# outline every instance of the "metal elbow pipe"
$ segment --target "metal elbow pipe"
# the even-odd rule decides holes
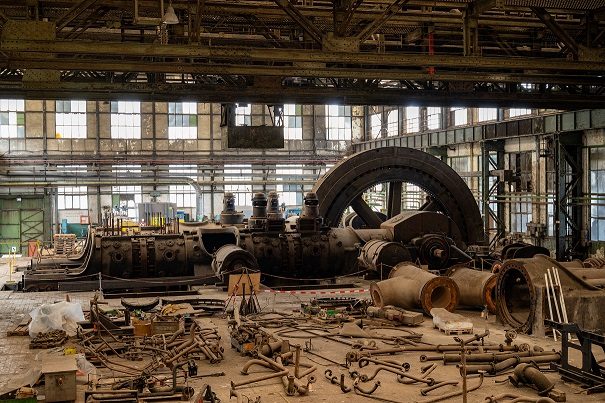
[[[375,306],[381,307],[391,305],[406,309],[421,308],[425,313],[430,314],[430,309],[438,307],[453,311],[458,304],[459,296],[458,287],[454,281],[448,277],[438,276],[406,263],[399,263],[391,272],[387,280],[372,283],[370,287],[371,296]]]
[[[532,364],[523,363],[515,366],[514,374],[509,377],[510,381],[516,386],[520,383],[533,385],[537,388],[539,396],[545,396],[555,387],[554,383],[547,378],[541,371]]]

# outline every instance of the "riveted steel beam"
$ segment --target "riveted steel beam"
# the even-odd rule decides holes
[[[406,69],[374,69],[310,66],[302,68],[295,66],[265,66],[238,64],[197,64],[173,62],[132,61],[86,59],[62,59],[21,58],[0,62],[0,66],[9,69],[41,69],[67,71],[107,71],[112,72],[196,74],[209,75],[227,75],[260,76],[288,78],[294,77],[313,78],[329,78],[363,80],[410,80],[464,82],[534,83],[539,84],[578,85],[605,85],[605,78],[594,77],[589,75],[551,74],[524,74],[489,72],[439,72],[432,74],[425,71]]]
[[[0,81],[0,95],[4,97],[17,97],[29,99],[73,99],[78,97],[93,100],[122,99],[137,99],[143,101],[181,101],[195,99],[201,102],[242,102],[271,104],[278,103],[323,104],[333,103],[365,105],[369,104],[384,105],[456,106],[477,107],[481,106],[516,107],[520,105],[533,108],[566,109],[605,108],[605,96],[597,94],[555,92],[542,94],[501,92],[466,92],[462,90],[409,90],[398,88],[340,88],[336,87],[286,86],[274,88],[243,87],[214,85],[143,83],[79,82],[41,82],[24,84],[19,81]]]
[[[227,46],[221,47],[206,47],[174,44],[166,45],[155,44],[81,41],[8,40],[1,40],[0,52],[44,52],[48,54],[61,54],[65,55],[84,54],[97,57],[110,55],[119,56],[194,58],[210,59],[215,61],[224,60],[291,63],[295,62],[316,63],[334,63],[390,66],[403,67],[425,67],[470,68],[474,69],[481,68],[502,70],[511,69],[521,70],[592,71],[605,72],[605,60],[593,61],[571,61],[563,59],[493,57],[446,55],[426,55],[390,52],[381,54],[378,58],[375,53],[352,52],[333,52],[318,50],[249,48]]]
[[[277,5],[295,22],[316,42],[321,44],[322,42],[323,33],[306,17],[298,10],[287,0],[274,0]]]

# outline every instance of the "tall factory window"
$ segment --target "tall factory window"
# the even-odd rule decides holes
[[[420,130],[420,107],[410,106],[412,107],[406,107],[406,133],[414,133]]]
[[[605,241],[605,147],[596,147],[590,149],[590,182],[591,204],[591,241]]]
[[[276,178],[277,182],[276,189],[279,195],[280,200],[280,204],[284,204],[287,206],[298,206],[302,204],[302,194],[300,185],[296,182],[300,180],[303,173],[302,165],[276,165]],[[301,197],[298,197],[299,193]]]
[[[371,139],[376,139],[381,137],[382,127],[382,114],[380,113],[375,113],[377,114],[372,114],[370,117],[370,131]]]
[[[5,99],[0,99],[0,138],[21,138],[25,137],[25,121],[24,102],[23,100]]]
[[[56,138],[87,138],[86,101],[73,100],[69,101],[58,101],[56,103]]]
[[[250,182],[252,181],[252,170],[251,165],[224,165],[224,178],[225,182],[238,182],[231,184],[225,184],[225,192],[232,192],[235,197],[236,206],[252,206],[252,194]]]
[[[112,187],[112,207],[115,213],[132,219],[136,219],[138,214],[137,208],[137,204],[142,202],[142,187],[139,185],[116,185]],[[141,171],[140,165],[124,165],[120,166],[114,166],[113,169],[116,181],[121,182],[128,180],[132,182],[136,182],[136,178],[141,176]]]
[[[424,194],[421,189],[417,186],[413,184],[409,183],[404,183],[402,189],[402,205],[403,210],[418,210],[424,202]]]
[[[460,175],[470,188],[470,176],[471,170],[470,157],[464,156],[460,157],[449,157],[449,163],[450,167],[454,170]]]
[[[168,131],[169,139],[173,140],[180,139],[197,139],[197,103],[193,102],[168,102]]]
[[[527,230],[527,223],[532,221],[532,205],[531,200],[529,196],[516,196],[511,203],[510,226],[510,231],[514,233],[525,233]]]
[[[284,140],[302,140],[302,105],[285,104],[283,109],[284,119]]]
[[[387,123],[387,136],[395,136],[399,135],[399,111],[398,109],[394,109],[388,112]]]
[[[137,139],[141,138],[141,125],[140,102],[136,101],[111,101],[111,137],[118,139]]]
[[[513,108],[509,109],[509,114],[510,118],[522,116],[529,115],[533,112],[532,111],[531,109],[523,108]]]
[[[178,184],[169,186],[169,196],[170,202],[175,203],[178,208],[196,208],[196,192],[192,185],[183,183]],[[197,181],[197,167],[193,165],[170,165],[169,168],[170,177],[175,176],[175,183],[177,178],[182,180],[186,178],[190,178]]]
[[[326,105],[326,116],[327,140],[339,140],[350,141],[352,137],[352,129],[351,131],[352,117],[351,106],[333,105]]]
[[[468,123],[468,115],[467,108],[461,107],[453,107],[452,106],[451,111],[453,114],[453,118],[454,126],[460,126],[467,125]]]
[[[437,130],[441,128],[441,108],[439,107],[428,107],[427,110],[427,126],[429,130]]]
[[[326,174],[326,173],[330,171],[330,169],[335,165],[333,164],[325,164],[325,166],[321,167],[320,167],[319,171],[319,175],[320,177]]]
[[[57,205],[59,210],[76,209],[88,209],[87,194],[87,186],[67,186],[65,187],[58,187],[58,194]]]
[[[236,126],[251,126],[251,104],[239,104],[235,109],[235,122]]]
[[[478,108],[478,122],[492,121],[497,120],[498,109],[496,108]]]

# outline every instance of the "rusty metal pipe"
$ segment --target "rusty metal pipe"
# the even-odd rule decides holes
[[[497,276],[490,272],[485,272],[464,267],[454,267],[449,270],[447,274],[456,284],[459,290],[459,304],[463,306],[473,307],[474,306],[480,307],[487,306],[489,312],[496,313],[495,294],[495,289],[497,280]]]
[[[371,353],[372,356],[393,354],[409,352],[458,352],[462,349],[459,345],[455,345],[438,345],[416,346],[405,346],[372,350]],[[466,346],[466,350],[473,350],[494,351],[518,351],[518,346],[494,345],[481,346],[475,345]]]
[[[376,366],[374,369],[373,373],[370,375],[363,374],[359,376],[362,382],[367,382],[372,380],[382,371],[390,372],[402,376],[406,373],[404,372],[391,367],[383,366]]]
[[[537,368],[533,364],[525,363],[521,363],[515,367],[514,374],[509,377],[509,380],[516,386],[520,383],[531,385],[535,386],[538,392],[538,394],[542,396],[547,394],[554,388],[555,384],[551,381]]]
[[[437,364],[432,364],[422,369],[421,370],[422,374],[419,378],[425,379],[437,368]],[[397,377],[397,381],[400,383],[405,384],[414,384],[418,382],[412,379],[408,379]]]
[[[425,377],[418,377],[414,375],[412,375],[408,373],[400,373],[402,374],[398,374],[397,379],[399,383],[405,383],[401,381],[406,378],[407,378],[416,382],[424,383],[430,386],[434,385],[436,382],[434,378],[429,377],[423,378]]]
[[[300,375],[295,378],[300,379],[308,375],[309,375],[317,370],[317,366],[315,365],[311,365],[313,366],[310,366],[305,370],[302,372],[298,374]],[[305,364],[301,364],[302,367]]]
[[[552,355],[552,352],[543,352],[521,351],[519,352],[489,353],[483,353],[467,354],[465,358],[467,362],[475,362],[494,363],[503,361],[512,358],[517,358],[533,356],[537,357],[542,356]],[[420,356],[420,362],[428,361],[443,360],[444,365],[451,363],[456,363],[461,361],[461,354],[445,354],[437,356]]]
[[[239,382],[231,381],[231,388],[234,389],[238,387],[258,382],[270,379],[276,378],[280,378],[289,374],[289,370],[283,370],[281,371],[272,373],[253,378],[240,381]]]
[[[561,357],[559,353],[555,353],[544,356],[511,358],[495,364],[483,364],[467,365],[467,373],[476,373],[480,371],[484,371],[493,374],[497,373],[510,368],[518,364],[534,362],[537,363],[542,363],[559,362]]]
[[[380,381],[376,381],[372,387],[370,389],[366,390],[361,387],[358,383],[354,383],[354,388],[355,390],[367,395],[370,395],[374,393],[381,385]]]
[[[444,381],[421,389],[420,391],[423,396],[427,396],[428,392],[435,390],[444,386],[451,385],[458,385],[459,381]]]
[[[422,308],[425,313],[430,314],[431,308],[438,307],[453,311],[457,305],[459,292],[456,283],[448,277],[438,276],[406,263],[402,263],[395,266],[389,275],[390,279],[372,283],[370,287],[371,296],[375,306],[382,307],[390,305],[406,309]]]
[[[262,367],[274,370],[278,370],[279,369],[262,360],[256,359],[251,359],[245,363],[240,372],[244,375],[248,375],[250,367],[251,367],[255,365],[262,366]]]
[[[548,397],[538,397],[522,396],[510,393],[504,393],[502,394],[489,396],[485,398],[485,403],[497,403],[506,399],[506,403],[555,403],[555,400]],[[507,400],[511,398],[513,400]]]
[[[465,392],[462,390],[455,391],[445,394],[439,396],[435,396],[434,398],[418,401],[417,403],[432,403],[440,401],[461,395]],[[471,392],[480,388],[483,382],[484,377],[482,372],[478,374],[480,378],[478,383],[472,387],[468,389],[467,388],[467,392]]]
[[[308,394],[308,385],[305,385],[300,382],[295,376],[291,381],[287,379],[288,383],[288,384],[293,383],[295,388],[299,395],[304,395]],[[279,366],[283,366],[281,367],[286,368],[283,365],[281,356],[277,356],[275,361],[278,365]],[[284,378],[287,378],[287,376],[282,376],[282,382]],[[288,375],[291,375],[290,374],[289,370],[285,370],[288,371]],[[288,353],[284,354],[288,356]]]
[[[410,368],[410,364],[406,362],[400,364],[388,361],[380,360],[375,359],[370,357],[363,357],[359,359],[358,364],[359,367],[362,368],[366,366],[370,363],[373,363],[377,365],[385,366],[393,368],[400,371],[408,371]]]
[[[299,376],[300,362],[300,352],[301,348],[299,344],[298,343],[295,347],[295,363],[294,376],[297,378],[301,378],[300,374]]]

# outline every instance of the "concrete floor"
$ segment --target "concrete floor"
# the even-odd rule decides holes
[[[5,291],[0,293],[0,351],[2,355],[0,362],[0,385],[10,384],[12,378],[39,362],[43,354],[58,355],[56,351],[29,350],[29,337],[6,337],[6,331],[17,323],[33,309],[43,303],[63,300],[65,296],[63,292],[25,293]],[[347,385],[352,383],[345,369],[329,364],[317,356],[303,353],[304,362],[315,362],[319,366],[315,374],[317,379],[308,396],[286,396],[280,382],[274,379],[247,387],[237,388],[252,400],[260,395],[262,402],[362,402],[374,400],[351,393],[343,394],[338,386],[330,384],[324,376],[324,370],[329,367],[337,377],[343,372],[347,377]],[[212,365],[205,361],[198,362],[198,374],[225,372],[225,376],[196,379],[188,383],[198,392],[203,384],[209,384],[222,402],[229,402],[230,381],[244,379],[239,370],[249,358],[240,356],[230,345],[226,318],[208,318],[219,330],[225,352],[224,361]],[[418,392],[423,385],[404,385],[397,382],[394,374],[382,372],[375,378],[381,381],[381,387],[374,393],[374,397],[399,402],[421,402],[431,396],[453,391],[456,387],[446,387],[424,397]],[[503,375],[485,379],[482,387],[476,391],[469,393],[468,402],[481,402],[488,396],[505,393],[537,397],[537,392],[528,388],[517,389],[508,383],[497,383],[508,378]],[[263,311],[291,312],[300,307],[300,303],[312,299],[315,295],[303,294],[290,295],[265,292],[258,295]],[[492,316],[488,319],[481,318],[479,312],[461,311],[475,324],[475,333],[488,328],[491,333],[486,342],[499,344],[503,342],[505,330]],[[605,402],[605,394],[585,395],[577,385],[563,383],[557,373],[547,373],[548,378],[556,382],[556,388],[566,393],[568,402]],[[350,347],[335,342],[317,338],[312,340],[313,352],[337,362],[344,362],[344,357]],[[432,320],[426,317],[424,323],[412,330],[423,334],[423,341],[438,344],[453,343],[452,336],[447,336],[432,327]],[[400,362],[408,362],[411,366],[410,373],[418,374],[423,363],[418,360],[421,353],[410,352],[387,357]],[[520,335],[514,342],[541,346],[546,350],[559,349],[560,345],[550,338],[542,339]],[[459,372],[454,365],[444,366],[439,362],[439,366],[431,376],[438,380],[460,380]],[[71,301],[78,302],[87,310],[92,292],[70,293]],[[227,294],[212,287],[201,287],[198,293],[209,298],[225,298]],[[361,280],[354,285],[359,288],[368,288],[368,283]],[[354,363],[352,367],[363,373],[371,372],[370,366],[360,370]],[[84,385],[79,385],[79,401],[83,401]],[[292,344],[304,344],[305,338],[291,340]],[[369,293],[349,294],[362,298],[369,298]],[[8,272],[6,266],[0,263],[0,273]],[[265,371],[259,367],[252,367],[255,374]],[[463,398],[457,397],[445,401],[460,402]],[[119,304],[119,299],[109,299],[110,304]],[[478,380],[470,379],[469,385],[474,385]],[[133,361],[131,365],[145,365]],[[385,345],[377,340],[378,346]],[[573,355],[578,361],[579,355]],[[101,371],[102,376],[108,373]]]

